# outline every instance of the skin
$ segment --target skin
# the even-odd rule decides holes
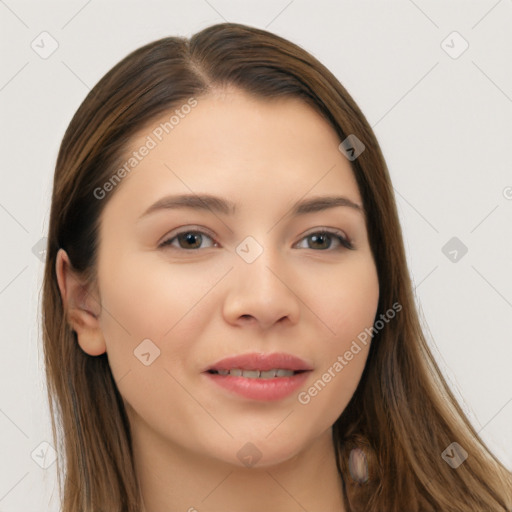
[[[367,234],[364,214],[347,207],[337,207],[292,218],[288,212],[295,201],[319,195],[343,195],[362,206],[362,200],[349,162],[337,147],[341,141],[330,125],[313,109],[296,98],[264,101],[232,88],[198,98],[198,103],[103,201],[107,202],[101,218],[97,284],[87,287],[78,281],[62,248],[57,259],[58,282],[81,348],[92,357],[107,352],[113,375],[127,408],[133,436],[136,469],[147,512],[191,510],[257,512],[262,510],[297,511],[343,511],[343,497],[332,444],[332,425],[345,408],[357,387],[367,358],[369,343],[305,406],[297,400],[298,391],[278,402],[261,402],[236,396],[209,382],[201,372],[207,366],[229,355],[253,352],[289,352],[307,361],[314,368],[301,390],[307,390],[346,352],[359,333],[373,325],[379,297],[378,277]],[[221,196],[239,203],[236,216],[189,209],[159,211],[139,220],[139,216],[163,195],[193,192]],[[236,253],[236,247],[249,235],[263,247],[263,253],[250,265]],[[339,230],[353,242],[354,250],[345,249],[334,236],[315,243],[311,236],[319,227]],[[148,337],[161,353],[148,367],[133,352]],[[236,454],[249,441],[257,447],[262,457],[253,467],[246,467]],[[159,243],[189,229],[207,233],[191,241],[174,239],[173,246],[158,248]],[[166,114],[131,141],[128,154],[140,147]]]

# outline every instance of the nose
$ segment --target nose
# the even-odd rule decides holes
[[[236,254],[235,267],[229,275],[228,290],[223,308],[224,319],[233,325],[243,326],[252,324],[257,325],[263,330],[267,330],[275,324],[281,324],[291,326],[298,322],[300,315],[300,300],[297,294],[297,276],[293,276],[293,270],[276,251],[265,249],[259,257],[250,264]]]

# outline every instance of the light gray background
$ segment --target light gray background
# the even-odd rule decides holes
[[[0,407],[0,512],[56,510],[55,464],[43,470],[31,457],[47,449],[39,444],[51,441],[42,364],[38,303],[44,265],[31,251],[47,230],[52,177],[58,149],[66,127],[88,90],[118,61],[143,44],[168,35],[188,35],[222,20],[245,23],[273,31],[303,46],[333,71],[358,103],[376,132],[392,175],[417,298],[434,353],[473,424],[501,460],[512,470],[512,374],[509,368],[512,354],[512,158],[511,154],[512,116],[512,1],[429,1],[425,0],[375,1],[250,1],[207,0],[151,2],[105,1],[28,2],[0,0],[2,63],[0,71],[1,151],[0,225],[3,251],[0,272],[0,312],[2,323]],[[45,60],[30,47],[44,30],[50,33],[60,46]],[[468,247],[468,253],[454,263],[441,250],[454,235]],[[443,41],[455,30],[469,43],[469,48],[456,59],[449,55],[462,47],[454,35]]]

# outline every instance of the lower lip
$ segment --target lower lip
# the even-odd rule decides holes
[[[212,382],[225,389],[249,399],[264,401],[274,401],[283,399],[291,394],[302,386],[309,376],[312,371],[306,371],[290,377],[278,377],[270,379],[251,378],[227,375],[212,374],[208,372],[203,373]]]

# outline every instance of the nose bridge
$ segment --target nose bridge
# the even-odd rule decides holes
[[[291,272],[285,271],[286,263],[278,249],[272,245],[271,238],[268,234],[259,236],[260,241],[263,236],[265,241],[259,242],[255,236],[248,236],[235,247],[235,267],[233,277],[235,284],[231,288],[225,307],[225,312],[231,321],[235,321],[239,318],[250,316],[262,324],[268,326],[284,317],[288,317],[293,323],[297,320],[299,312],[298,299],[292,291],[293,287],[289,282]]]
[[[275,287],[279,288],[285,285],[278,279],[275,274],[280,272],[282,259],[277,248],[272,245],[271,239],[272,237],[267,234],[261,242],[251,235],[247,236],[243,241],[238,244],[235,250],[237,257],[237,267],[238,267],[243,281],[250,284],[255,287],[255,292],[259,293],[264,292],[271,294],[276,292]],[[259,237],[260,241],[264,235],[260,235]],[[270,294],[268,299],[273,300]]]

